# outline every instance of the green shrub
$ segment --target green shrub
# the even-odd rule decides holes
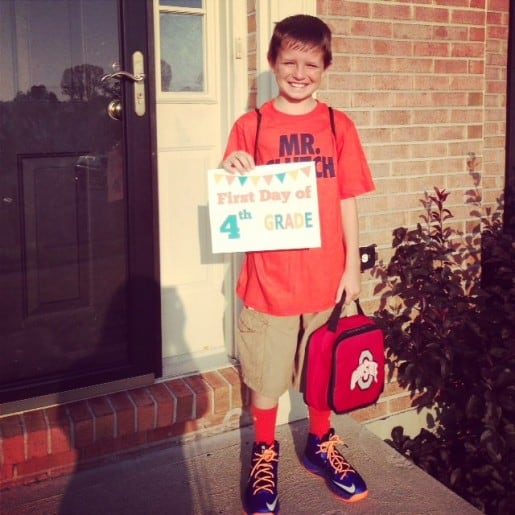
[[[425,208],[423,222],[412,231],[400,227],[394,231],[393,255],[388,265],[379,265],[374,273],[381,280],[376,292],[381,294],[381,305],[376,317],[384,330],[390,374],[397,368],[399,383],[411,392],[415,405],[431,407],[435,415],[428,418],[428,430],[424,429],[414,439],[405,435],[401,427],[394,428],[389,444],[458,494],[486,513],[509,513],[515,505],[515,243],[513,237],[503,233],[499,215],[491,217],[482,233],[467,239],[446,224],[453,214],[444,206],[449,193],[435,188],[435,195],[429,195],[422,201]],[[477,241],[480,236],[482,256],[480,270]]]

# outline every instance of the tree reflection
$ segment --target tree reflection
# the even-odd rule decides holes
[[[45,102],[54,103],[58,102],[57,96],[52,92],[47,90],[46,86],[42,85],[33,85],[26,93],[18,92],[14,100],[17,101],[38,101]]]
[[[80,64],[64,70],[61,82],[61,90],[64,96],[68,96],[71,101],[79,101],[81,102],[88,101],[97,96],[106,95],[100,79],[104,74],[103,68],[99,66],[88,64]]]

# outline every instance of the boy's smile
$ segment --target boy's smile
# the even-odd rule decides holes
[[[317,47],[311,47],[293,46],[289,45],[279,50],[275,63],[270,63],[271,68],[275,75],[277,84],[279,89],[279,95],[278,99],[280,108],[287,107],[288,104],[296,104],[297,109],[294,110],[298,113],[298,108],[302,105],[302,112],[309,112],[313,107],[313,95],[320,86],[322,80],[325,74],[323,51]]]

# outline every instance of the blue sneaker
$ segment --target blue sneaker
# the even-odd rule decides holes
[[[320,438],[313,434],[309,434],[303,458],[303,464],[309,471],[324,478],[330,490],[343,501],[350,502],[355,502],[365,498],[368,493],[367,487],[364,480],[359,474],[347,461],[335,446],[344,442],[334,433],[334,429],[331,428],[327,434]]]
[[[247,514],[260,513],[271,513],[275,514],[279,513],[279,502],[277,490],[279,449],[279,444],[276,440],[274,444],[270,445],[263,443],[254,443],[252,452],[251,467],[244,501]]]

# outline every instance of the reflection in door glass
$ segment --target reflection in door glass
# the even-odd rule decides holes
[[[160,24],[161,36],[160,40],[161,56],[161,74],[162,92],[186,92],[190,91],[197,92],[204,91],[204,55],[203,16],[190,14],[160,13]]]
[[[19,93],[28,93],[31,87],[38,86],[59,100],[89,100],[92,96],[104,93],[100,89],[99,79],[105,73],[112,72],[112,63],[118,60],[117,30],[113,31],[113,24],[117,23],[116,1],[90,0],[86,2],[67,2],[67,8],[63,9],[63,1],[31,2],[19,0],[15,2],[0,2],[0,70],[0,100],[11,100]]]

